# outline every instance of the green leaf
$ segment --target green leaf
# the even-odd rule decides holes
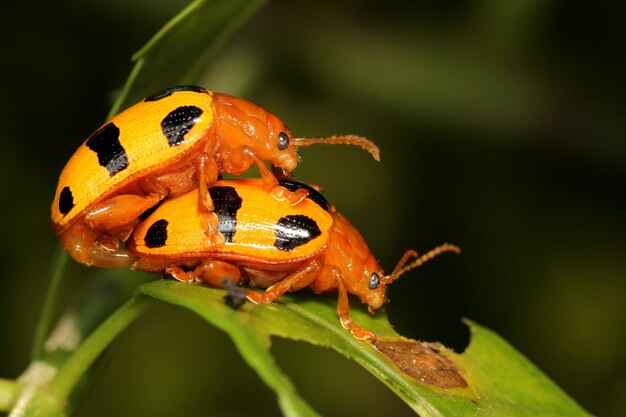
[[[278,395],[280,405],[286,415],[311,415],[313,411],[308,409],[285,376],[278,370],[269,353],[270,337],[277,336],[329,347],[354,360],[383,382],[422,417],[435,416],[584,416],[588,414],[518,352],[494,333],[480,326],[468,322],[473,335],[471,344],[465,353],[460,355],[439,344],[418,342],[404,338],[395,332],[383,314],[370,315],[361,308],[353,306],[352,315],[354,320],[365,328],[375,331],[379,338],[376,345],[355,339],[340,326],[336,313],[335,299],[290,294],[271,304],[263,305],[245,304],[238,312],[228,308],[223,302],[224,292],[199,285],[162,280],[143,285],[139,289],[139,293],[190,309],[229,335],[245,360]]]

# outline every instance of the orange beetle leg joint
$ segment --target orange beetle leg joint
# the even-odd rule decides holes
[[[198,163],[198,175],[199,183],[198,187],[199,193],[199,210],[207,212],[212,212],[214,209],[214,205],[208,191],[208,187],[212,185],[218,179],[219,171],[215,159],[207,155],[202,154],[199,158]]]
[[[303,288],[311,284],[317,276],[317,273],[321,267],[321,264],[317,261],[312,261],[301,268],[293,274],[278,282],[270,287],[264,292],[247,291],[247,296],[248,300],[255,304],[264,303],[270,303],[278,299],[288,291],[293,291],[297,289]]]
[[[62,245],[71,257],[79,262],[89,266],[95,266],[103,268],[115,268],[128,267],[137,261],[137,257],[126,250],[118,249],[111,250],[108,246],[100,245],[98,233],[88,228],[84,222],[77,222],[60,236]],[[117,240],[111,237],[107,244],[112,248],[117,248]]]
[[[208,259],[202,262],[194,271],[198,279],[211,285],[218,288],[224,288],[224,280],[227,280],[237,285],[241,280],[241,271],[235,266],[226,262]]]
[[[340,316],[340,322],[343,328],[350,331],[352,336],[359,340],[368,340],[375,344],[377,339],[375,334],[369,330],[365,330],[355,323],[352,320],[349,316]]]
[[[200,214],[201,218],[201,227],[203,228],[206,239],[206,242],[209,247],[214,247],[221,244],[225,243],[225,238],[218,230],[218,225],[219,221],[218,217],[215,213],[211,212],[203,212]]]
[[[299,188],[288,197],[289,204],[293,206],[296,205],[306,198],[309,194],[308,190],[307,190],[303,188]]]
[[[256,156],[252,150],[248,149],[246,153],[252,157],[259,171],[264,184],[274,198],[278,201],[289,201],[290,205],[295,205],[299,203],[307,197],[308,191],[303,188],[292,192],[283,187],[278,185],[279,183],[277,177],[270,168],[268,168],[262,160]]]
[[[256,156],[252,150],[246,149],[247,153],[253,160],[259,171],[262,180],[265,186],[268,190],[278,185],[278,180],[270,168],[269,169],[263,160]]]
[[[342,275],[337,269],[333,269],[332,273],[337,283],[338,296],[337,313],[343,328],[349,330],[354,337],[360,340],[369,340],[373,343],[375,343],[377,339],[376,335],[372,332],[364,329],[352,321],[350,314],[350,310],[347,291],[345,285]]]
[[[199,184],[198,189],[199,193],[198,208],[201,218],[201,224],[206,237],[206,242],[209,247],[214,247],[225,243],[225,237],[219,232],[217,227],[219,220],[217,216],[213,213],[214,209],[214,204],[208,191],[208,187],[216,182],[219,172],[215,159],[204,154],[199,157],[198,164],[198,168]]]
[[[196,274],[193,272],[186,272],[180,268],[175,266],[172,266],[165,269],[165,273],[171,275],[175,279],[182,282],[193,282],[196,278]]]
[[[290,205],[294,206],[301,202],[308,196],[309,192],[304,188],[299,188],[294,192],[288,191],[285,187],[281,186],[276,186],[270,189],[270,194],[278,201],[288,201]]]

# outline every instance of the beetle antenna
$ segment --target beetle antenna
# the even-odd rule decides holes
[[[380,161],[380,152],[378,146],[370,140],[364,137],[356,135],[334,135],[336,136],[312,138],[295,138],[295,145],[298,147],[309,146],[313,144],[345,144],[358,146],[370,153],[376,161]]]
[[[459,254],[461,253],[460,248],[455,245],[446,243],[431,250],[423,255],[418,257],[418,253],[414,250],[409,250],[404,254],[391,274],[387,276],[387,283],[390,283],[398,278],[404,273],[421,265],[433,258],[445,252],[453,252]],[[410,257],[415,257],[415,260],[407,265],[405,265]]]

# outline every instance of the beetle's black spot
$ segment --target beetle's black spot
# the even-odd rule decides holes
[[[107,169],[111,176],[128,167],[128,157],[119,140],[120,130],[114,123],[109,123],[99,129],[88,138],[86,142],[86,146],[97,154],[99,164]]]
[[[167,240],[167,231],[168,221],[164,219],[160,219],[152,224],[147,230],[144,238],[145,244],[148,248],[156,248],[161,247],[165,245]]]
[[[242,198],[239,196],[234,187],[226,186],[214,186],[208,190],[214,205],[214,212],[218,217],[218,231],[224,235],[226,242],[232,242],[236,227],[237,219],[236,215],[242,204]]]
[[[74,202],[72,193],[69,187],[65,186],[61,191],[59,197],[59,201],[58,206],[59,210],[64,216],[68,214],[74,206]]]
[[[172,111],[165,117],[161,123],[162,132],[167,138],[169,146],[176,146],[183,142],[185,136],[192,128],[195,124],[197,118],[204,112],[199,107],[193,106],[181,106]]]
[[[327,199],[319,192],[312,187],[306,184],[291,180],[283,180],[278,183],[290,191],[294,192],[300,188],[304,188],[308,190],[307,198],[311,200],[320,206],[324,210],[330,212],[331,210],[331,206]]]
[[[208,94],[208,92],[205,88],[197,86],[189,85],[179,86],[167,89],[162,90],[153,95],[148,97],[143,100],[146,102],[156,101],[170,96],[176,92],[183,91],[192,91],[194,92]]]
[[[321,234],[321,232],[316,222],[308,216],[302,215],[289,215],[281,218],[276,225],[276,239],[274,246],[280,250],[289,251],[310,241]]]
[[[152,207],[140,214],[139,219],[141,221],[142,221],[146,219],[158,209],[165,200],[162,200],[160,201]]]

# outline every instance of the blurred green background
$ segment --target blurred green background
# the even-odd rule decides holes
[[[500,333],[589,411],[598,415],[626,415],[626,240],[624,214],[626,207],[626,159],[624,5],[581,1],[501,0],[395,2],[307,0],[298,2],[271,1],[230,39],[199,82],[208,88],[249,98],[278,115],[298,137],[356,133],[373,138],[382,150],[381,164],[358,149],[319,147],[304,148],[296,178],[325,186],[325,194],[361,231],[386,270],[391,270],[406,248],[424,251],[446,241],[462,246],[463,256],[443,256],[401,278],[389,291],[388,315],[400,333],[420,340],[439,341],[462,352],[470,337],[460,318],[468,317]],[[46,290],[48,270],[57,242],[49,223],[49,207],[61,168],[79,144],[100,125],[131,68],[129,57],[188,2],[181,0],[146,1],[94,0],[2,4],[2,118],[4,150],[0,154],[5,234],[0,251],[4,272],[0,287],[0,377],[15,378],[27,367],[35,325]],[[76,416],[279,414],[273,395],[239,357],[227,338],[192,314],[172,307],[161,307],[134,324],[109,350]],[[277,340],[273,349],[279,363],[292,377],[302,394],[324,415],[412,415],[411,411],[371,376],[333,351]],[[98,271],[72,265],[71,276],[62,288],[62,299],[70,301],[82,284]]]

